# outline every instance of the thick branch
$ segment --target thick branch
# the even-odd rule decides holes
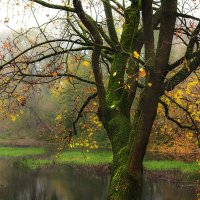
[[[20,62],[15,62],[17,63],[21,63],[30,64],[38,62],[43,60],[57,55],[61,55],[69,52],[73,52],[85,50],[91,50],[94,48],[92,47],[79,47],[81,48],[68,49],[60,51],[57,51],[57,52],[46,55],[43,56],[37,59],[33,60]]]
[[[62,10],[70,12],[75,12],[75,9],[70,7],[71,6],[65,6],[54,4],[48,3],[42,0],[31,0],[29,1],[35,2],[45,7],[48,7],[49,8]]]
[[[185,108],[177,102],[172,98],[166,94],[164,95],[180,108],[188,115],[192,123],[195,128],[195,129],[199,134],[200,132],[200,131],[195,122],[193,118],[192,117],[191,113]]]
[[[153,25],[152,14],[153,16],[152,4],[152,0],[142,0],[142,7],[143,25],[143,33],[145,49],[145,58],[146,64],[150,66],[154,66],[155,55],[154,48],[154,40]]]
[[[195,52],[190,54],[187,54],[181,58],[170,65],[168,67],[169,71],[170,71],[175,68],[182,64],[185,60],[189,60],[194,58],[198,56],[200,56],[200,50],[199,50]]]
[[[188,129],[193,131],[196,130],[193,126],[185,125],[182,124],[182,123],[175,119],[170,116],[169,115],[169,108],[167,104],[163,101],[160,99],[159,101],[160,105],[161,103],[165,111],[165,115],[167,119],[173,122],[178,126],[181,128],[183,128]]]
[[[132,5],[126,9],[126,21],[123,27],[120,43],[122,50],[121,52],[117,53],[116,53],[111,66],[111,74],[112,74],[109,79],[108,89],[109,95],[112,95],[112,99],[117,101],[121,99],[121,96],[124,91],[124,77],[127,63],[128,59],[132,53],[135,49],[136,44],[137,40],[138,27],[140,19],[139,7],[134,4]]]
[[[86,15],[84,11],[82,6],[81,1],[77,0],[73,0],[73,3],[76,10],[78,16],[84,25],[88,30],[92,36],[94,40],[96,45],[94,46],[92,56],[92,66],[96,84],[97,90],[98,91],[99,103],[101,109],[105,108],[106,106],[105,88],[104,87],[102,73],[100,69],[100,65],[99,61],[101,53],[101,47],[98,45],[102,45],[103,42],[100,34],[93,20]]]
[[[195,20],[200,21],[200,18],[194,17],[194,16],[182,13],[177,13],[177,16],[180,17],[184,18],[191,19]]]
[[[112,11],[110,3],[110,0],[104,0],[103,2],[106,18],[106,19],[108,30],[110,37],[111,40],[115,45],[119,43],[118,40],[117,34],[116,32],[113,18]]]
[[[196,28],[193,32],[191,36],[191,38],[188,45],[186,53],[186,55],[189,54],[193,53],[194,46],[195,44],[198,40],[198,35],[200,31],[200,22],[199,22]]]
[[[160,25],[160,30],[159,37],[156,54],[156,63],[157,73],[160,73],[165,76],[166,74],[169,58],[171,50],[172,43],[174,32],[176,19],[177,5],[177,0],[172,0],[170,1],[166,0],[162,0],[161,3],[162,4],[161,9],[162,15]]]
[[[59,74],[59,73],[55,76],[58,77],[69,77],[74,78],[78,80],[86,83],[93,84],[93,85],[96,84],[95,82],[87,80],[75,75],[69,73]],[[47,75],[43,74],[27,74],[20,71],[21,76],[37,77],[46,78],[54,78],[54,77],[53,73],[51,76],[51,74]]]
[[[198,56],[192,61],[188,67],[188,68],[185,67],[182,69],[180,71],[167,81],[166,81],[164,85],[164,89],[167,91],[171,91],[172,90],[179,84],[183,81],[193,72],[199,67],[200,63],[200,55]]]
[[[93,48],[92,46],[98,44],[94,44],[91,42],[88,44],[82,42],[70,40],[68,39],[56,39],[54,40],[49,40],[42,42],[30,47],[23,51],[7,62],[3,64],[0,66],[0,70],[4,68],[6,65],[10,64],[15,61],[21,56],[30,51],[45,44],[47,44],[57,42],[73,42],[81,45],[86,47],[84,47],[78,48],[65,50],[56,52],[45,56],[39,59],[34,61],[30,61],[28,62],[24,61],[23,63],[32,63],[37,62],[50,57],[55,55],[59,55],[63,53],[63,54],[68,52],[71,51],[75,51],[88,50],[92,50]],[[101,46],[100,47],[104,49],[104,48],[108,50],[113,50],[108,47],[99,45]]]
[[[73,123],[73,130],[75,135],[77,135],[76,126],[76,124],[79,120],[82,115],[83,110],[84,112],[85,107],[87,107],[87,106],[90,102],[90,101],[96,97],[97,96],[97,92],[89,96],[83,104],[78,113],[78,115],[74,122]]]

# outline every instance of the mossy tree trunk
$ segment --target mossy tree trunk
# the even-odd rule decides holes
[[[158,102],[159,96],[159,92],[154,93],[155,90],[151,89],[145,89],[144,93],[141,93],[141,99],[136,112],[133,123],[129,116],[126,115],[120,107],[116,107],[111,113],[111,117],[108,124],[108,130],[112,133],[111,140],[112,147],[113,153],[113,162],[111,168],[111,179],[110,186],[108,194],[108,199],[113,200],[122,199],[127,200],[131,199],[136,200],[140,200],[142,194],[143,172],[143,160],[152,126],[156,113]],[[149,106],[149,96],[151,96],[154,95],[154,97],[151,103],[151,106]],[[156,88],[156,84],[154,82],[154,89]]]
[[[131,126],[130,119],[125,116],[119,114],[114,117],[113,117],[109,124],[113,136],[111,139],[113,151],[113,162],[111,166],[111,178],[110,185],[108,193],[108,199],[110,200],[125,199],[141,199],[142,190],[142,171],[139,172],[140,175],[136,177],[131,175],[130,172],[128,165],[129,161],[130,153],[129,137],[131,133],[133,130]]]
[[[132,78],[132,74],[137,74],[138,70],[136,62],[128,57],[124,52],[116,54],[111,66],[111,74],[108,87],[106,99],[107,105],[106,120],[105,126],[111,141],[113,153],[113,162],[111,168],[111,180],[108,195],[108,200],[140,200],[142,196],[143,170],[143,161],[152,127],[157,111],[159,99],[163,92],[164,77],[166,76],[166,66],[167,66],[171,49],[171,45],[169,45],[172,41],[175,21],[176,1],[171,2],[168,6],[166,1],[163,1],[163,5],[164,9],[171,9],[171,14],[166,17],[161,18],[161,24],[160,41],[158,44],[159,49],[157,53],[159,57],[155,56],[153,33],[153,22],[148,19],[152,19],[152,1],[149,0],[142,4],[144,31],[143,29],[144,36],[143,37],[145,45],[145,60],[148,61],[147,65],[154,69],[147,72],[147,76],[144,85],[151,83],[151,87],[145,86],[138,94],[140,93],[139,98],[136,98],[136,86],[132,83],[136,83],[137,77]],[[133,4],[134,5],[127,10],[127,21],[122,34],[121,40],[120,42],[125,50],[132,52],[136,49],[139,49],[137,45],[139,16],[139,5]],[[131,105],[136,102],[134,117],[131,118]],[[126,82],[127,89],[124,89],[124,82],[125,68],[128,75]],[[166,24],[167,19],[169,24],[167,29],[163,28]],[[167,45],[163,45],[163,40],[170,43]]]

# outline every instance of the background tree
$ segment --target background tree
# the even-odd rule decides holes
[[[1,87],[2,98],[10,97],[15,92],[15,88],[22,82],[32,86],[43,83],[48,83],[63,77],[95,86],[97,91],[87,98],[80,111],[77,120],[81,115],[82,111],[90,101],[97,96],[99,105],[98,116],[104,127],[111,142],[113,154],[113,161],[111,171],[111,181],[107,199],[141,199],[143,167],[143,161],[159,102],[164,106],[166,117],[183,128],[188,128],[174,118],[169,117],[168,106],[163,99],[163,95],[169,99],[168,93],[185,80],[198,69],[200,61],[199,42],[199,18],[193,15],[192,9],[198,9],[198,5],[195,1],[189,5],[177,0],[163,0],[159,1],[145,0],[133,0],[120,2],[113,0],[108,0],[83,2],[79,0],[67,1],[62,1],[58,4],[40,0],[26,1],[26,8],[31,10],[38,24],[36,35],[30,37],[30,30],[18,32],[13,42],[7,41],[3,43],[1,70],[1,77],[4,81]],[[59,11],[56,15],[42,25],[38,22],[35,14],[39,5]],[[185,48],[183,55],[172,61],[170,57],[173,45],[180,41]],[[191,130],[195,132],[198,140],[199,128],[198,121],[193,118],[188,110],[181,105],[183,111],[187,114]],[[81,74],[76,73],[79,67],[91,65],[93,73]],[[154,41],[154,36],[157,32],[159,39]],[[26,38],[25,44],[21,44],[21,38]],[[70,134],[77,133],[74,125],[73,130]],[[69,62],[71,56],[75,61]]]

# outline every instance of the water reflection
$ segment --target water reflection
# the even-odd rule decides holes
[[[44,169],[35,171],[14,169],[10,167],[8,163],[1,160],[0,163],[0,200],[105,200],[107,191],[108,183],[108,178],[102,178],[95,176],[88,176],[88,174],[81,173],[72,168],[68,167],[57,169]],[[187,200],[191,200],[195,199],[195,194],[194,190],[186,190],[182,188],[178,188],[171,184],[167,183],[155,183],[145,182],[143,196],[143,200]]]
[[[196,200],[196,196],[195,189],[193,188],[180,187],[175,184],[170,183],[166,182],[159,182],[157,183],[148,181],[144,183],[143,192],[143,196],[142,200]]]
[[[45,169],[33,171],[27,170],[14,169],[8,166],[6,162],[0,161],[0,184],[1,182],[0,191],[0,200],[91,200],[105,200],[108,182],[106,179],[102,179],[98,177],[93,176],[89,176],[85,174],[81,173],[81,174],[72,168],[67,167],[60,169]]]

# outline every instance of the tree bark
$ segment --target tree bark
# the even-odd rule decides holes
[[[128,143],[129,139],[129,136],[132,130],[131,125],[130,118],[120,112],[116,110],[113,114],[113,116],[109,123],[109,130],[113,132],[111,140],[113,153],[113,161],[111,167],[111,176],[110,185],[107,198],[109,200],[139,200],[141,199],[142,191],[142,173],[140,177],[137,177],[133,176],[129,173],[128,166],[128,162],[130,150]]]

